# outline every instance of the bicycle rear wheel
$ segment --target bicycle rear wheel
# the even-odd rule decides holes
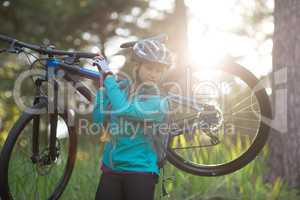
[[[227,174],[240,169],[246,165],[257,156],[264,146],[267,140],[269,131],[269,127],[265,119],[271,119],[271,109],[269,99],[265,89],[259,87],[259,80],[250,72],[238,64],[234,63],[228,63],[218,68],[206,70],[192,75],[197,76],[197,80],[192,82],[191,86],[193,90],[191,94],[193,101],[194,106],[199,107],[198,111],[189,112],[171,113],[171,123],[177,122],[177,129],[172,130],[167,151],[167,158],[170,163],[182,170],[195,175],[204,176],[217,176]],[[180,107],[180,102],[175,106],[170,107]],[[190,120],[192,116],[196,116],[194,120]],[[178,124],[183,119],[184,123]]]
[[[74,127],[67,124],[68,120],[68,112],[59,114],[57,121],[57,143],[55,144],[56,154],[55,159],[51,160],[49,156],[49,134],[50,130],[49,115],[47,112],[43,114],[31,114],[24,111],[11,130],[2,150],[0,160],[1,165],[0,170],[0,196],[4,199],[52,199],[58,199],[66,186],[72,172],[75,163],[76,145],[76,136]],[[31,108],[38,109],[42,109],[47,110],[48,101],[43,100]],[[33,159],[33,140],[38,141],[38,155]],[[34,129],[38,133],[38,137],[33,138]]]

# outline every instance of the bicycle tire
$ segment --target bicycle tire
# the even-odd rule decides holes
[[[219,176],[231,173],[240,169],[246,165],[254,159],[259,153],[262,149],[266,143],[268,138],[270,128],[264,121],[260,121],[260,125],[258,131],[254,140],[250,147],[245,152],[235,159],[227,163],[216,165],[199,165],[189,161],[185,160],[174,152],[170,146],[172,139],[172,135],[169,141],[166,156],[167,160],[173,165],[179,169],[194,175],[203,176]],[[222,71],[236,76],[243,80],[252,90],[258,84],[259,80],[249,71],[240,65],[236,63],[227,63],[218,68]],[[261,115],[271,120],[272,114],[269,98],[264,88],[263,90],[255,91],[255,95],[258,101],[259,107],[260,107]]]
[[[0,157],[0,164],[1,162],[0,171],[0,195],[2,199],[9,200],[13,200],[13,197],[10,191],[8,179],[9,177],[8,171],[11,154],[14,147],[18,138],[21,134],[23,129],[28,125],[35,115],[36,114],[31,114],[24,111],[19,118],[10,131],[7,139],[3,147]],[[69,152],[66,165],[64,170],[63,175],[59,180],[53,192],[47,199],[51,200],[55,200],[59,198],[63,192],[69,180],[73,170],[75,162],[76,157],[76,153],[77,139],[75,131],[75,127],[71,126],[68,126],[69,140],[69,144],[68,148]],[[41,108],[47,108],[47,100],[44,100],[31,107],[32,109]],[[68,120],[68,110],[63,113],[59,114],[65,122]]]

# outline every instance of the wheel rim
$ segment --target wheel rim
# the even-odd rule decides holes
[[[241,139],[241,133],[246,131],[241,131],[243,127],[235,126],[235,131],[232,132],[232,136],[235,136],[235,142],[232,144],[233,138],[227,139],[229,138],[228,131],[223,131],[223,133],[219,133],[219,139],[228,143],[226,148],[216,145],[208,147],[202,144],[207,149],[200,148],[189,153],[186,154],[187,150],[182,143],[187,144],[187,134],[171,137],[167,157],[169,161],[177,167],[183,170],[194,174],[198,174],[212,176],[226,174],[241,168],[253,159],[261,149],[265,143],[267,138],[269,127],[259,118],[257,118],[255,124],[256,130],[252,137],[251,141],[248,139]],[[251,90],[257,85],[257,79],[252,74],[243,68],[236,64],[233,64],[226,67],[219,68],[224,72],[225,72],[236,77],[243,77],[239,80],[241,88],[241,81]],[[256,95],[249,99],[255,103],[264,104],[257,107],[251,107],[249,108],[259,109],[256,114],[250,117],[256,116],[260,117],[262,115],[266,117],[271,117],[270,105],[268,105],[268,98],[264,90],[259,90],[254,93]],[[238,109],[245,113],[250,110],[240,107],[248,101],[248,100],[241,96],[237,101],[230,97],[230,102]],[[244,117],[240,114],[235,116],[235,120],[234,121],[231,114],[231,120],[240,125],[249,126],[250,122],[242,123],[249,115],[244,114]],[[202,146],[193,136],[188,139],[193,142],[192,146]],[[224,115],[224,121],[229,120],[228,116]],[[228,97],[234,96],[228,92]],[[222,107],[221,110],[226,110],[226,108]],[[249,137],[249,133],[245,135]],[[229,146],[232,150],[228,150]],[[227,149],[227,153],[223,151]],[[245,92],[245,89],[241,90]],[[220,138],[221,134],[223,138]]]
[[[73,128],[71,127],[68,128],[64,122],[66,115],[64,114],[59,117],[58,125],[58,129],[63,130],[68,133],[68,137],[61,137],[57,146],[59,154],[54,162],[46,164],[48,149],[46,147],[46,141],[42,142],[43,139],[47,140],[46,137],[40,137],[40,158],[38,162],[34,164],[30,158],[31,146],[31,140],[30,133],[32,128],[33,116],[25,114],[26,118],[20,126],[12,129],[12,133],[16,132],[14,136],[14,144],[6,145],[8,146],[5,153],[3,172],[6,177],[2,181],[6,187],[5,195],[9,196],[12,199],[21,199],[25,197],[32,199],[57,199],[61,194],[69,179],[74,165],[75,155],[76,141],[74,137]],[[44,126],[42,125],[39,127],[44,130],[41,133],[45,134],[49,128],[46,124],[46,116]],[[38,186],[43,185],[43,188]]]

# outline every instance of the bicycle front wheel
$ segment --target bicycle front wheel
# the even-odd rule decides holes
[[[227,174],[239,170],[255,158],[262,149],[267,141],[269,129],[268,122],[271,118],[271,109],[268,95],[267,94],[265,88],[260,87],[259,80],[251,73],[243,67],[235,63],[228,63],[219,68],[200,70],[191,77],[195,79],[190,86],[192,90],[190,103],[195,108],[187,111],[180,109],[183,104],[180,99],[172,107],[180,111],[171,114],[171,123],[175,122],[178,127],[176,132],[171,132],[167,153],[167,158],[170,163],[182,170],[195,175],[204,176],[217,176]],[[184,122],[179,125],[180,120]]]
[[[31,114],[24,111],[11,130],[2,150],[0,160],[1,165],[0,170],[0,194],[3,199],[15,200],[26,199],[58,199],[62,193],[71,175],[75,163],[76,145],[76,136],[74,127],[67,124],[68,120],[68,112],[60,114],[57,119],[57,141],[55,145],[55,158],[50,158],[50,152],[49,147],[51,123],[49,121],[49,116],[47,109],[48,102],[45,100],[31,107],[34,109],[42,109],[46,110],[45,114]],[[37,154],[33,157],[33,149],[37,149]],[[39,144],[34,147],[33,143]]]

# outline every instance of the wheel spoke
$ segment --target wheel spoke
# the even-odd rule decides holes
[[[252,96],[250,95],[248,96],[236,103],[235,104],[232,108],[233,109],[239,106],[240,105],[250,97]]]
[[[234,125],[234,127],[247,130],[251,130],[256,132],[258,129],[259,128],[252,128],[240,126]]]
[[[25,115],[25,117],[30,117],[30,119],[26,118],[19,121],[28,123],[15,125],[22,128],[11,129],[20,132],[8,133],[16,136],[13,140],[16,140],[13,145],[4,146],[3,148],[12,148],[10,156],[5,162],[10,162],[6,173],[8,177],[8,187],[13,199],[22,199],[22,196],[25,196],[29,199],[47,199],[54,193],[60,192],[61,188],[57,188],[57,185],[61,184],[62,181],[66,181],[66,176],[70,171],[72,167],[65,168],[71,164],[67,162],[75,163],[73,159],[69,160],[69,154],[70,145],[75,145],[69,142],[72,138],[70,140],[70,133],[65,142],[54,148],[59,148],[60,155],[61,157],[66,156],[58,166],[57,163],[45,163],[42,161],[48,153],[47,146],[44,142],[39,143],[39,155],[37,155],[38,161],[34,164],[31,158],[32,150],[32,137],[30,133],[32,132],[32,115]],[[41,117],[43,127],[41,127],[44,136],[47,136],[48,127],[49,122],[45,116]],[[47,137],[41,137],[40,140],[47,139]]]
[[[199,175],[205,175],[214,176],[217,170],[219,174],[228,173],[228,168],[232,171],[239,169],[249,162],[262,149],[257,147],[254,153],[250,155],[248,150],[250,145],[256,145],[255,139],[259,138],[265,142],[267,137],[256,137],[264,131],[260,128],[261,115],[266,114],[260,109],[268,102],[266,99],[258,97],[251,87],[256,83],[253,81],[258,81],[254,76],[245,69],[235,64],[228,67],[221,68],[222,74],[218,75],[214,81],[219,89],[223,89],[223,85],[230,88],[229,93],[225,92],[221,92],[216,95],[212,93],[212,95],[206,98],[196,99],[203,103],[203,102],[218,106],[222,120],[222,126],[218,127],[217,131],[220,142],[218,145],[210,144],[210,139],[208,135],[203,134],[203,130],[197,129],[186,130],[185,134],[174,134],[173,140],[170,143],[170,162],[182,169],[184,169],[188,172],[192,172]],[[201,84],[200,79],[194,84]],[[239,162],[231,162],[242,158]],[[243,163],[237,166],[236,163]],[[200,93],[198,94],[202,97]],[[180,120],[185,120],[181,118]]]
[[[236,115],[236,114],[248,109],[249,108],[254,106],[255,105],[259,105],[256,103],[254,104],[253,104],[246,106],[246,107],[232,113],[232,115]],[[254,111],[255,111],[255,110],[254,109]]]
[[[240,117],[230,116],[232,117],[227,117],[230,118],[231,118],[244,121],[258,122],[261,120],[258,120],[250,118]]]

